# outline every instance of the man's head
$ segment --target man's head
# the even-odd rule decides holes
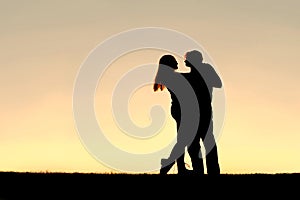
[[[191,67],[197,66],[198,65],[202,63],[203,62],[203,58],[202,53],[197,50],[193,50],[188,52],[185,54],[185,61],[184,61],[186,66]]]

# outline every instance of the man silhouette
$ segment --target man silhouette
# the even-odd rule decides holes
[[[191,71],[187,74],[187,78],[190,82],[195,92],[197,97],[200,110],[200,114],[199,127],[196,136],[191,144],[188,148],[188,152],[191,158],[193,169],[197,174],[204,174],[204,168],[202,155],[200,145],[200,140],[202,140],[206,153],[206,160],[207,174],[220,174],[220,169],[218,161],[218,155],[216,142],[213,133],[212,104],[211,106],[212,99],[213,87],[218,88],[222,87],[222,83],[220,78],[214,69],[211,65],[203,62],[203,58],[202,53],[196,50],[186,52],[185,59],[185,63],[187,67],[190,67]],[[184,158],[184,154],[177,159],[177,163],[178,169],[185,167]]]

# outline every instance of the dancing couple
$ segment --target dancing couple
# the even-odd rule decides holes
[[[157,72],[153,89],[155,92],[161,90],[167,89],[171,97],[171,114],[177,125],[177,141],[167,159],[161,159],[161,165],[160,174],[167,174],[174,164],[177,163],[178,174],[196,174],[200,175],[204,174],[204,166],[200,143],[202,139],[206,154],[205,158],[207,174],[217,175],[220,174],[220,169],[218,159],[217,145],[213,133],[212,96],[213,88],[219,88],[223,86],[220,78],[214,69],[211,65],[203,62],[203,57],[201,52],[197,50],[188,51],[184,56],[184,61],[186,66],[190,68],[190,72],[186,73],[181,73],[177,71],[178,67],[178,63],[173,55],[168,54],[164,55],[160,58]],[[186,169],[184,159],[186,147],[192,163],[192,170]]]

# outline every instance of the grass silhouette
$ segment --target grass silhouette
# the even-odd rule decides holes
[[[175,174],[162,175],[156,174],[138,174],[116,173],[106,173],[102,174],[94,173],[70,173],[48,172],[0,172],[0,200],[9,199],[43,199],[47,198],[62,199],[69,199],[72,197],[87,199],[103,199],[105,195],[112,199],[129,196],[129,198],[136,196],[143,198],[143,196],[150,198],[153,194],[157,199],[161,199],[165,194],[167,198],[173,197],[178,197],[178,195],[191,195],[191,198],[196,195],[204,194],[213,196],[217,194],[230,197],[241,195],[247,195],[240,198],[259,195],[264,195],[268,197],[275,196],[278,198],[281,195],[286,198],[291,195],[291,199],[296,193],[298,197],[298,185],[300,178],[300,173],[284,174],[286,173],[276,174],[222,174],[218,176],[211,176],[207,175],[197,176],[196,175],[182,176]]]

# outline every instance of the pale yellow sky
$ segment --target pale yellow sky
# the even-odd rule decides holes
[[[72,112],[72,92],[77,73],[82,63],[96,46],[112,35],[134,28],[154,26],[176,30],[190,36],[205,48],[214,62],[223,80],[226,99],[226,116],[222,133],[218,141],[221,173],[261,173],[300,172],[300,148],[299,105],[300,93],[297,87],[300,83],[298,76],[300,72],[298,54],[300,50],[299,1],[195,1],[153,1],[149,2],[135,1],[111,1],[50,1],[44,2],[28,1],[24,2],[16,1],[2,2],[0,8],[0,78],[1,82],[0,115],[0,171],[47,171],[111,172],[116,170],[105,167],[86,151],[77,134]],[[136,118],[147,120],[142,111],[136,114]],[[151,58],[147,55],[139,61]],[[173,121],[168,121],[171,130]],[[97,94],[96,99],[101,98],[101,94]],[[142,93],[136,97],[143,97]],[[142,103],[137,101],[137,106]],[[158,62],[158,58],[152,62]]]

